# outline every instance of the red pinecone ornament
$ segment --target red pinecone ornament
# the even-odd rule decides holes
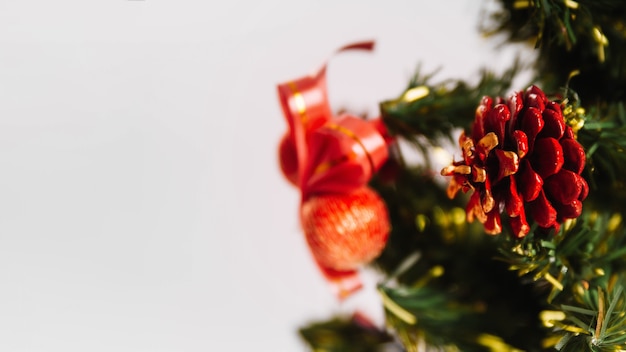
[[[484,224],[487,234],[499,234],[502,230],[500,212],[507,214],[515,236],[520,239],[531,230],[526,217],[527,213],[541,228],[558,230],[562,221],[580,216],[582,209],[582,202],[588,194],[588,186],[581,174],[585,164],[585,151],[576,140],[570,127],[565,124],[560,105],[556,102],[548,100],[544,92],[536,86],[531,86],[524,92],[517,92],[508,99],[484,97],[477,109],[470,138],[462,134],[459,141],[463,154],[463,160],[442,169],[442,175],[453,176],[448,189],[448,194],[452,199],[461,188],[465,192],[473,190],[466,211],[469,222],[475,218]]]
[[[315,258],[321,266],[339,271],[355,270],[359,265],[367,263],[379,255],[385,246],[390,229],[387,210],[384,202],[377,193],[367,187],[362,187],[353,192],[346,194],[331,194],[312,197],[303,204],[301,210],[302,223],[307,240]]]

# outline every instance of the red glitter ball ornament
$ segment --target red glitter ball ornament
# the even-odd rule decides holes
[[[542,228],[559,230],[562,221],[580,216],[582,209],[582,202],[588,194],[588,186],[581,174],[585,164],[585,153],[581,145],[577,142],[571,129],[566,124],[559,104],[548,99],[543,91],[534,85],[523,92],[517,92],[508,99],[484,97],[477,109],[471,135],[462,134],[459,141],[464,159],[441,170],[443,175],[453,176],[448,189],[448,195],[453,198],[459,190],[473,192],[466,209],[468,220],[478,219],[485,227],[486,233],[495,234],[502,232],[501,213],[507,214],[515,237],[523,237],[531,230],[526,218],[527,214]]]
[[[315,258],[322,267],[328,268],[339,271],[355,270],[359,265],[367,263],[377,257],[383,250],[389,235],[390,227],[387,210],[384,202],[377,193],[367,187],[362,187],[350,193],[344,194],[321,195],[310,198],[301,206],[301,219],[307,241]]]

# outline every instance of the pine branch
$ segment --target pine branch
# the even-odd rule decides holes
[[[464,350],[486,350],[484,346],[480,348],[476,341],[472,341],[472,337],[477,334],[466,330],[467,326],[472,326],[478,312],[470,307],[455,304],[445,293],[422,287],[414,288],[403,287],[394,289],[380,285],[379,290],[384,302],[388,323],[395,331],[409,352],[417,352],[419,343],[425,343],[432,346],[448,347],[455,346]]]
[[[581,74],[571,81],[571,85],[580,95],[587,106],[601,102],[613,102],[626,100],[626,33],[623,29],[626,22],[626,2],[619,0],[584,0],[580,1],[568,0],[501,0],[504,9],[491,15],[496,24],[482,30],[487,34],[498,33],[508,33],[509,41],[534,41],[535,47],[539,49],[539,57],[536,63],[537,75],[545,91],[555,90],[565,82],[572,71],[579,70]]]
[[[533,287],[521,281],[504,263],[493,262],[501,238],[484,235],[480,224],[469,226],[465,221],[465,212],[460,208],[445,208],[446,202],[431,206],[430,212],[415,206],[416,215],[411,216],[413,227],[410,233],[406,229],[407,225],[398,231],[398,223],[394,223],[393,230],[397,237],[391,239],[385,251],[388,257],[382,256],[378,261],[379,266],[387,272],[387,279],[380,288],[387,313],[388,323],[409,350],[421,343],[442,347],[455,346],[465,351],[503,350],[492,346],[519,346],[527,350],[537,349],[542,333],[538,329],[538,312],[546,307],[541,305],[546,299],[539,299]],[[422,183],[424,199],[429,199],[438,187],[429,187],[427,183]],[[390,212],[406,212],[411,207],[390,205]],[[456,212],[461,216],[458,223],[451,220]],[[403,242],[408,239],[413,243],[410,251]],[[400,269],[389,268],[395,262]],[[418,198],[408,195],[415,203]],[[405,262],[397,262],[398,258],[402,258]]]
[[[475,300],[459,299],[457,291],[435,285],[400,286],[395,288],[380,285],[379,290],[383,299],[388,323],[399,337],[409,352],[418,351],[417,345],[423,344],[444,349],[467,351],[522,351],[514,346],[522,346],[526,350],[536,350],[539,345],[540,332],[528,327],[535,326],[527,321],[534,312],[525,312],[517,311],[496,299],[492,301],[493,297],[483,296],[484,300]]]
[[[568,222],[561,231],[553,236],[548,236],[537,233],[532,233],[521,241],[508,240],[500,249],[501,259],[510,264],[511,269],[517,271],[520,276],[529,276],[534,281],[539,281],[546,284],[550,292],[548,302],[561,299],[560,292],[570,292],[570,287],[581,281],[593,283],[603,281],[610,273],[620,272],[626,268],[626,229],[622,221],[622,216],[618,213],[610,214],[587,210],[575,221]]]
[[[615,276],[597,286],[591,286],[583,281],[578,287],[578,292],[572,292],[577,298],[573,305],[561,304],[559,310],[543,312],[542,314],[544,325],[552,329],[552,336],[546,339],[546,347],[554,347],[557,351],[570,352],[580,352],[621,351],[626,349],[626,313],[626,294],[624,290],[624,279]]]
[[[626,201],[626,184],[624,180],[626,173],[626,109],[623,102],[619,102],[591,108],[587,121],[579,133],[579,141],[586,150],[589,180],[592,188],[591,199],[595,206],[613,211],[620,211],[626,215],[626,210],[623,205]]]
[[[452,132],[457,128],[468,129],[474,117],[476,105],[484,95],[496,96],[507,93],[513,79],[520,70],[520,64],[516,61],[512,67],[499,76],[487,70],[482,70],[480,81],[475,86],[460,80],[451,80],[446,82],[431,84],[432,75],[422,75],[419,71],[415,74],[408,87],[398,98],[380,103],[381,116],[389,131],[394,135],[403,137],[420,148],[424,148],[423,144],[415,136],[423,136],[432,144],[437,144],[442,136],[452,140]]]

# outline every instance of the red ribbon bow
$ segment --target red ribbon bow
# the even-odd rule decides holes
[[[346,194],[365,186],[372,176],[382,165],[388,157],[386,141],[377,128],[381,125],[373,121],[366,121],[356,117],[344,115],[335,119],[331,111],[328,101],[326,83],[326,63],[317,73],[278,85],[278,92],[283,112],[289,126],[289,131],[281,145],[281,166],[286,177],[300,188],[303,202],[313,195],[328,194]],[[336,290],[339,297],[345,297],[362,286],[356,270],[339,271],[324,267],[318,262],[320,269]],[[374,42],[368,41],[348,45],[339,49],[337,53],[350,50],[373,50]]]

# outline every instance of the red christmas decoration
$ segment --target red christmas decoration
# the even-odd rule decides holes
[[[565,124],[560,105],[556,102],[548,100],[544,92],[536,86],[531,86],[524,92],[517,92],[508,99],[484,97],[477,109],[470,137],[462,134],[459,141],[464,158],[443,169],[441,174],[452,177],[447,193],[452,199],[459,190],[473,191],[466,209],[468,221],[478,220],[484,224],[487,234],[497,234],[502,231],[501,212],[507,214],[515,237],[524,237],[531,229],[527,221],[527,213],[541,228],[558,230],[565,219],[577,218],[581,213],[583,201],[588,194],[588,186],[581,174],[585,164],[585,153],[582,147],[576,140],[570,127]]]
[[[315,258],[321,266],[338,271],[345,271],[357,269],[361,265],[369,262],[379,255],[385,246],[390,229],[387,210],[384,202],[377,193],[366,186],[350,193],[315,196],[304,202],[301,208],[301,218],[307,241]]]
[[[366,187],[373,174],[381,167],[388,157],[386,134],[380,131],[385,127],[378,121],[367,121],[351,116],[334,117],[331,112],[326,93],[325,64],[317,73],[278,86],[279,99],[290,130],[280,142],[279,153],[281,170],[287,179],[299,188],[302,196],[301,211],[302,224],[312,253],[322,272],[336,290],[339,297],[344,298],[362,286],[356,270],[360,264],[368,263],[381,252],[385,245],[389,230],[389,221],[384,202],[370,189]],[[374,42],[364,42],[346,46],[338,50],[371,50]]]
[[[365,121],[359,118],[348,115],[344,115],[335,121],[328,123],[309,134],[308,143],[308,162],[302,173],[301,188],[304,200],[313,195],[326,194],[346,194],[365,186],[374,174],[383,164],[387,160],[388,154],[386,142],[372,121]]]
[[[295,155],[295,161],[297,165],[297,170],[295,174],[298,180],[296,186],[301,186],[300,182],[302,181],[300,173],[306,167],[308,150],[307,145],[309,134],[333,119],[333,115],[329,104],[326,83],[326,63],[315,74],[309,75],[277,85],[278,94],[282,110],[289,128],[287,135],[283,138],[288,140],[281,144],[279,153],[280,157],[281,170],[292,171],[293,157],[290,155]],[[374,43],[370,41],[351,44],[340,48],[337,52],[353,50],[373,50]],[[289,180],[294,177],[285,173],[285,177]],[[294,148],[292,151],[282,149]]]

